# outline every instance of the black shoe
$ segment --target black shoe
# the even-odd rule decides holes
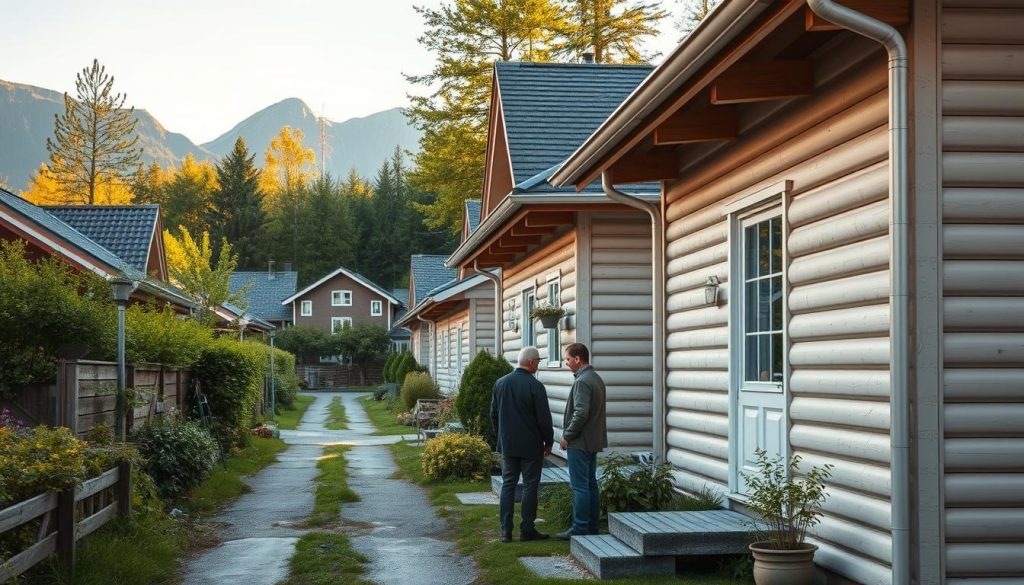
[[[570,541],[573,536],[582,535],[578,532],[575,532],[571,529],[556,534],[555,539],[562,541]]]
[[[511,534],[502,534],[500,537],[500,541],[503,543],[510,543],[514,540],[513,539]]]
[[[521,542],[546,540],[551,537],[547,534],[536,531],[530,532],[521,534],[520,539]]]

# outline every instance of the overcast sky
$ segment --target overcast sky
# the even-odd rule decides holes
[[[412,4],[438,6],[442,0],[135,0],[0,0],[3,28],[0,56],[0,79],[74,93],[74,76],[95,57],[115,76],[115,89],[128,95],[128,104],[149,110],[169,130],[183,133],[198,144],[212,140],[252,113],[287,97],[301,97],[317,112],[337,122],[406,104],[410,88],[401,73],[423,73],[431,69],[432,56],[416,43],[424,27]],[[647,49],[665,54],[674,46],[678,35],[666,21],[663,34],[649,43]],[[674,9],[674,0],[663,0],[667,8]]]

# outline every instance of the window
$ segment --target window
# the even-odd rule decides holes
[[[300,304],[300,316],[312,316],[312,309],[313,305],[311,300],[303,300]]]
[[[383,314],[382,301],[378,300],[371,300],[370,305],[370,316],[380,316]]]
[[[331,329],[332,333],[336,333],[345,327],[352,325],[352,317],[331,317]]]
[[[783,382],[784,345],[783,336],[783,265],[781,216],[767,217],[762,214],[741,223],[742,237],[742,345],[741,382],[745,385],[760,385],[781,387]]]
[[[522,343],[523,347],[536,345],[536,338],[535,323],[530,315],[535,306],[535,291],[532,289],[522,291]]]
[[[331,292],[332,306],[352,306],[352,292],[347,290],[336,290]]]
[[[557,367],[561,365],[560,332],[558,326],[547,329],[547,341],[548,365]],[[547,284],[547,303],[552,306],[560,306],[560,282],[556,277],[549,280]]]
[[[397,340],[392,342],[392,348],[394,352],[399,353],[406,351],[410,351],[411,347],[411,342],[404,340]]]

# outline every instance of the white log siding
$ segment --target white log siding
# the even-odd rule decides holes
[[[473,339],[469,346],[469,362],[473,359],[479,351],[485,350],[493,355],[495,351],[495,317],[493,284],[488,282],[484,289],[489,297],[472,299],[470,313],[472,321]]]
[[[538,302],[546,301],[547,277],[555,272],[559,274],[561,303],[573,323],[576,309],[576,230],[571,229],[512,267],[503,271],[503,287],[502,320],[504,357],[515,367],[519,351],[523,347],[522,290],[535,286]],[[546,359],[542,359],[537,378],[545,384],[553,417],[557,440],[559,436],[566,401],[573,377],[567,367],[548,367]],[[562,329],[560,333],[561,352],[567,345],[576,341],[577,329],[573,327],[568,330]],[[538,345],[542,358],[546,358],[547,335],[540,334]],[[517,325],[516,331],[508,327],[512,315]]]
[[[666,185],[667,388],[666,421],[667,456],[679,487],[692,491],[709,488],[728,493],[730,472],[729,228],[726,205],[784,182],[792,182],[783,223],[788,294],[788,449],[811,465],[835,465],[821,524],[812,531],[819,564],[858,583],[891,584],[889,433],[889,357],[887,153],[887,85],[884,54],[874,46],[853,40],[818,61],[818,85],[815,95],[780,108],[777,104],[753,108],[739,141],[707,152],[683,170],[678,181]],[[722,281],[720,307],[705,304],[704,282],[713,274]]]
[[[593,214],[589,219],[589,235],[586,227],[588,218],[580,217],[579,247],[589,246],[590,346],[593,364],[607,383],[607,412],[609,443],[619,451],[652,450],[653,348],[651,273],[651,223],[645,214]],[[582,263],[586,258],[586,253],[578,255]]]
[[[435,379],[442,393],[448,395],[456,393],[461,377],[461,372],[459,368],[459,353],[463,354],[463,369],[468,363],[466,359],[468,355],[469,308],[467,303],[466,307],[440,318],[435,321],[437,329],[437,339],[439,350],[437,354],[437,363]],[[462,328],[463,342],[461,348],[458,344],[458,330]]]
[[[942,13],[942,53],[943,317],[945,563],[948,584],[982,583],[994,585],[1024,582],[1024,224],[1024,5],[990,0],[946,1]]]

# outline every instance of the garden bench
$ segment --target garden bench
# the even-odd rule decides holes
[[[428,438],[433,438],[427,436],[427,431],[434,431],[440,409],[440,400],[436,399],[418,399],[412,411],[413,418],[417,431],[417,437],[422,436],[424,441]]]

